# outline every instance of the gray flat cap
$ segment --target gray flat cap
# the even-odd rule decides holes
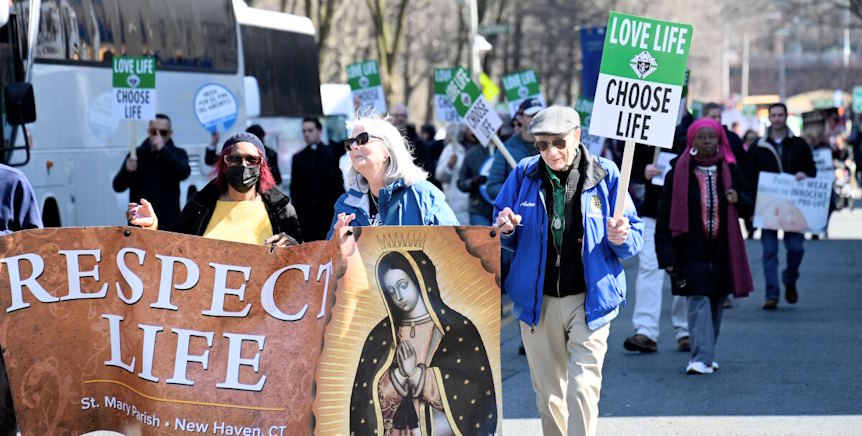
[[[537,113],[528,126],[528,133],[531,135],[563,135],[579,127],[580,121],[578,113],[570,107],[554,105],[547,108]]]

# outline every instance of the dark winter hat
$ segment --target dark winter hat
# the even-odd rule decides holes
[[[528,98],[523,101],[519,106],[518,112],[530,116],[535,114],[542,110],[544,106],[538,98]]]
[[[242,142],[246,142],[250,143],[256,147],[260,152],[261,156],[265,156],[265,151],[264,146],[260,139],[253,134],[246,132],[242,132],[233,135],[226,140],[223,145],[222,150],[223,152],[230,147],[238,143]]]
[[[555,136],[565,134],[579,127],[580,121],[578,113],[570,107],[562,106],[550,106],[537,114],[529,124],[528,131],[530,135],[546,135]]]

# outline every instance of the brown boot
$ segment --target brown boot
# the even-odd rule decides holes
[[[657,343],[646,336],[642,334],[636,334],[625,339],[624,344],[624,348],[629,351],[645,353],[657,352]]]

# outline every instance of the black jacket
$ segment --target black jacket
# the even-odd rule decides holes
[[[221,193],[216,185],[215,181],[211,181],[200,191],[196,193],[183,209],[173,229],[174,232],[192,235],[202,236],[209,223]],[[261,194],[274,234],[283,232],[292,237],[298,242],[302,242],[300,227],[294,208],[290,202],[289,198],[275,187]]]
[[[480,191],[480,187],[487,181],[487,176],[481,175],[480,172],[483,165],[489,158],[489,152],[487,148],[478,144],[474,144],[467,152],[461,167],[457,183],[458,190],[469,194],[469,202],[468,211],[470,214],[483,215],[491,219],[493,212],[493,205],[484,199]]]
[[[308,146],[294,155],[292,160],[290,192],[304,236],[307,241],[324,240],[329,230],[334,212],[334,205],[344,192],[343,176],[338,165],[340,154],[335,146],[328,146],[322,143]]]
[[[276,185],[280,185],[282,181],[282,177],[278,165],[278,153],[273,149],[265,145],[265,155],[269,169],[272,174],[275,181]],[[214,165],[218,159],[218,155],[214,148],[210,148],[208,147],[205,152],[205,163],[210,166]]]
[[[170,230],[180,213],[180,182],[190,175],[190,167],[187,153],[184,149],[176,147],[171,139],[167,142],[160,152],[154,152],[150,145],[150,140],[146,139],[136,150],[137,160],[137,172],[127,172],[125,162],[129,157],[129,153],[124,160],[119,171],[113,180],[113,188],[115,192],[121,192],[129,188],[129,202],[139,203],[143,197],[151,202],[164,230]]]
[[[756,195],[760,172],[782,173],[794,174],[798,172],[803,172],[809,177],[816,177],[816,168],[813,158],[811,149],[805,140],[800,137],[792,136],[785,138],[779,148],[771,138],[764,136],[751,146],[747,155],[745,170],[745,179],[747,183],[747,190],[752,197],[756,198]]]
[[[673,295],[690,295],[719,296],[731,293],[731,289],[728,263],[728,234],[726,218],[727,202],[723,192],[718,192],[719,210],[719,231],[717,240],[708,240],[704,232],[701,211],[701,197],[699,185],[693,169],[690,169],[688,197],[689,232],[673,238],[669,226],[675,170],[671,170],[666,176],[664,186],[658,204],[655,240],[657,257],[661,269],[671,266],[676,270],[671,274]],[[737,165],[729,165],[732,179],[731,187],[737,191],[739,200],[736,205],[737,213],[744,218],[752,214],[754,199],[743,190],[745,183],[742,171]],[[720,188],[723,184],[720,171],[716,183]]]

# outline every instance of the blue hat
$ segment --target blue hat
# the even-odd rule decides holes
[[[256,147],[260,152],[261,156],[265,156],[265,152],[264,145],[258,137],[251,133],[245,132],[240,132],[242,133],[237,133],[228,138],[224,143],[222,149],[223,153],[227,148],[232,146],[240,142],[246,142],[250,143]]]
[[[519,106],[518,112],[522,113],[529,116],[536,114],[544,108],[544,106],[538,98],[528,98],[523,101]]]

